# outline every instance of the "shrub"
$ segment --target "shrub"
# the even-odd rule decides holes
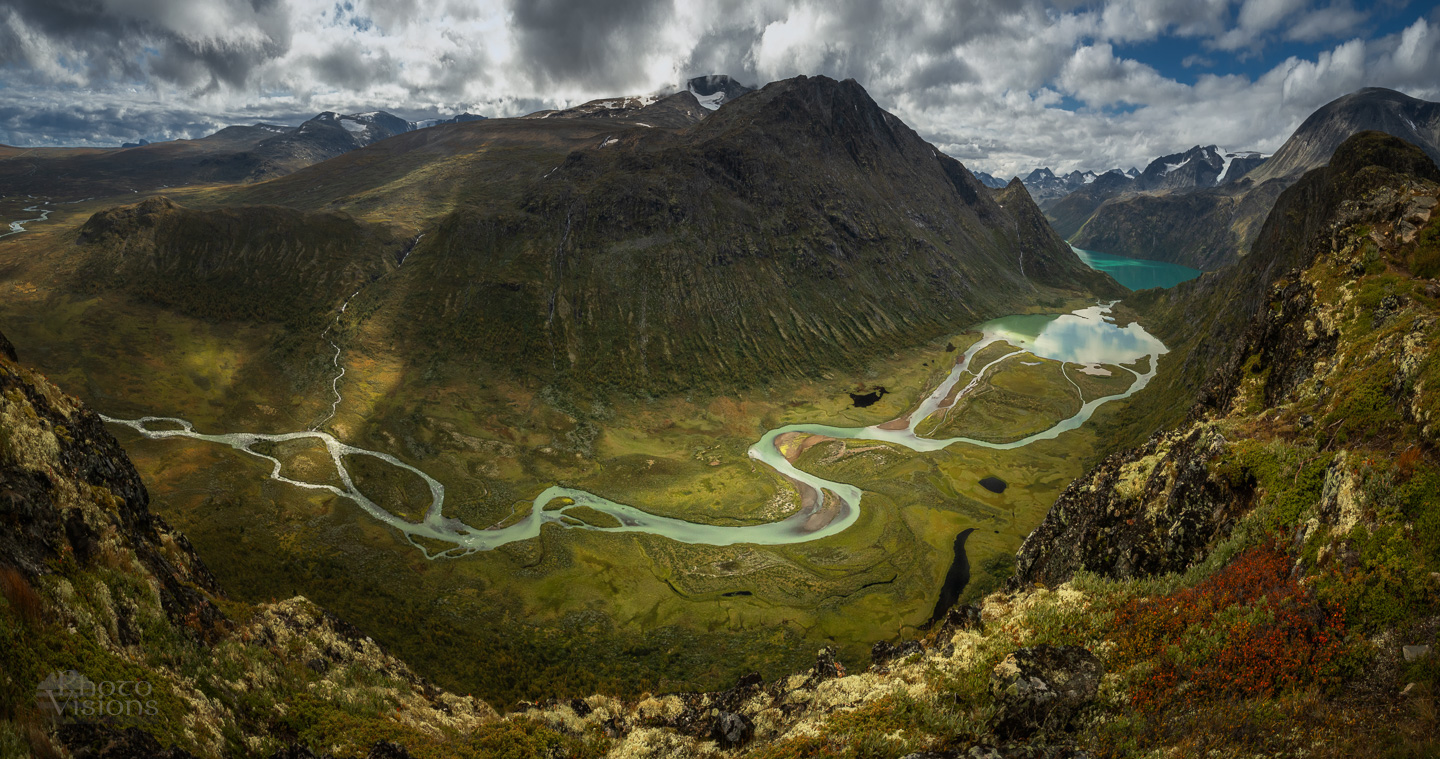
[[[1247,550],[1220,571],[1196,585],[1158,598],[1128,600],[1115,609],[1116,656],[1121,667],[1144,673],[1130,694],[1133,705],[1149,713],[1181,704],[1191,706],[1218,698],[1271,696],[1290,689],[1334,683],[1345,652],[1345,623],[1343,609],[1317,600],[1291,576],[1289,556],[1268,546]]]
[[[13,568],[6,567],[0,570],[0,590],[13,613],[22,620],[33,626],[43,621],[45,610],[45,602],[33,588],[23,575]]]

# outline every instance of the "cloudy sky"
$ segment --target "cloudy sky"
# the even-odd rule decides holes
[[[467,111],[492,116],[516,115],[602,96],[653,92],[689,76],[725,72],[751,85],[811,73],[858,80],[877,101],[969,167],[1007,176],[1045,164],[1057,169],[1127,167],[1198,144],[1272,152],[1315,107],[1362,86],[1381,86],[1440,101],[1440,10],[1431,2],[1336,0],[888,0],[307,0],[3,0],[0,11],[0,143],[16,145],[113,145],[122,141],[201,136],[229,123],[298,123],[317,112],[383,109],[412,118]]]

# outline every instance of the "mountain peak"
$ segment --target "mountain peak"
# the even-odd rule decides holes
[[[691,78],[686,83],[685,89],[694,95],[701,106],[709,110],[715,110],[725,103],[733,100],[747,93],[755,91],[754,87],[743,85],[728,75],[722,74],[711,74]]]
[[[1389,88],[1369,87],[1347,94],[1324,105],[1307,118],[1295,132],[1264,166],[1254,172],[1255,181],[1284,177],[1294,177],[1326,163],[1344,140],[1359,132],[1370,130],[1387,133],[1417,145],[1433,159],[1440,162],[1440,103],[1420,100]]]

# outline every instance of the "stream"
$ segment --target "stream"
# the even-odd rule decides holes
[[[108,422],[128,427],[151,439],[185,438],[226,445],[271,463],[270,478],[301,488],[324,491],[351,501],[372,517],[397,530],[430,559],[458,557],[537,537],[547,522],[571,529],[648,533],[691,544],[724,545],[740,544],[777,545],[812,541],[837,534],[852,526],[859,517],[862,491],[852,484],[830,481],[795,467],[778,449],[776,439],[788,433],[885,442],[924,452],[959,444],[1006,451],[1053,438],[1083,425],[1102,404],[1126,398],[1143,388],[1154,377],[1165,346],[1136,323],[1121,327],[1108,318],[1113,302],[1063,314],[1037,314],[1003,317],[975,327],[983,336],[963,354],[945,378],[909,415],[877,426],[847,427],[803,423],[788,425],[767,432],[749,448],[748,455],[794,483],[801,491],[803,508],[787,518],[770,523],[738,526],[713,525],[660,516],[577,489],[555,485],[537,494],[527,515],[505,526],[477,528],[443,515],[445,487],[431,476],[389,454],[351,446],[318,429],[286,433],[201,433],[186,419],[152,416],[128,420],[101,416]],[[940,411],[949,411],[983,384],[984,377],[994,368],[1022,355],[1055,360],[1065,365],[1126,365],[1148,358],[1144,373],[1121,366],[1136,378],[1124,392],[1082,401],[1080,411],[1047,429],[1013,441],[997,442],[961,437],[937,439],[918,436],[915,431],[922,421]],[[344,464],[344,456],[368,456],[416,474],[427,483],[433,500],[423,518],[413,523],[386,510],[358,490]],[[277,443],[311,438],[325,445],[342,486],[298,480],[285,476],[281,460],[253,449],[259,443]],[[600,528],[566,516],[567,511],[584,506],[613,517],[619,525]],[[970,367],[982,350],[1001,342],[1013,349],[976,368]],[[544,507],[562,497],[574,502],[549,511]],[[416,539],[451,545],[436,551]],[[972,376],[951,400],[951,393],[968,372]],[[336,396],[331,415],[340,403],[338,385],[331,383]]]
[[[24,212],[31,213],[40,213],[39,217],[14,221],[9,222],[9,231],[0,234],[0,238],[21,233],[27,231],[24,225],[31,223],[44,222],[48,220],[49,216],[53,209],[41,208],[44,203],[32,205],[23,209]]]

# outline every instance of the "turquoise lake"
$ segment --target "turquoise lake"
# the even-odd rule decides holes
[[[1079,249],[1071,246],[1079,258],[1090,267],[1108,274],[1121,284],[1132,290],[1155,288],[1170,288],[1182,282],[1198,277],[1202,271],[1176,264],[1127,257]]]

